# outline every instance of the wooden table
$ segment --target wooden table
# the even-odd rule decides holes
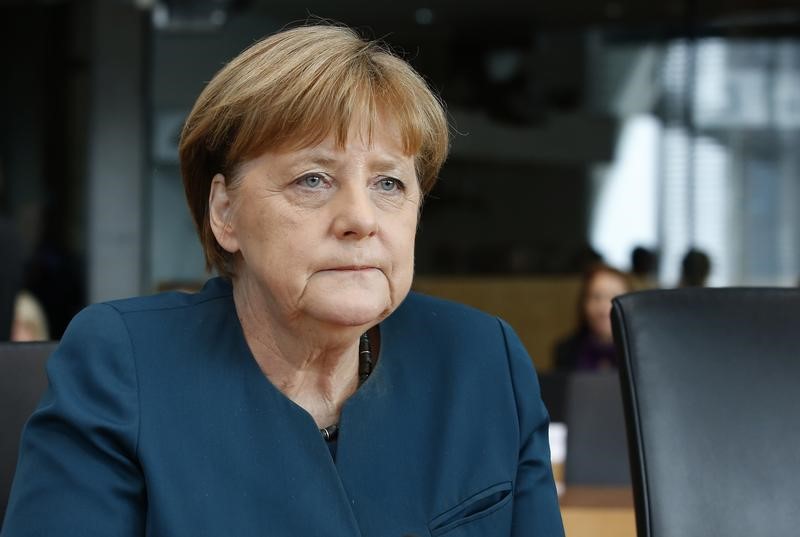
[[[574,486],[567,487],[560,499],[561,511],[567,537],[636,537],[636,531],[632,492],[629,487],[611,488],[601,487]]]

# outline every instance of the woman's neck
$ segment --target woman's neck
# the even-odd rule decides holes
[[[245,339],[257,363],[264,374],[284,395],[309,412],[321,428],[337,422],[344,402],[354,393],[358,386],[358,344],[362,329],[358,327],[333,327],[307,320],[288,320],[277,316],[257,291],[234,285],[234,301]]]

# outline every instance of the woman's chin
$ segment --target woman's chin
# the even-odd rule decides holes
[[[380,296],[367,295],[355,296],[349,296],[345,293],[332,292],[326,295],[307,302],[305,309],[307,314],[317,320],[326,324],[337,325],[344,327],[371,325],[381,320],[390,311],[390,303],[388,295]]]

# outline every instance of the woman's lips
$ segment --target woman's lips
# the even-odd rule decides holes
[[[364,271],[376,269],[378,267],[372,266],[352,265],[354,266],[347,266],[337,267],[327,270],[338,271]]]
[[[380,272],[381,270],[377,265],[369,265],[355,264],[353,265],[344,265],[321,269],[319,273],[337,274],[346,275],[344,274],[359,275],[366,275],[372,272]]]

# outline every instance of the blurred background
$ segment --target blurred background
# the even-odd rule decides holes
[[[467,302],[507,318],[516,327],[541,370],[553,367],[555,343],[574,330],[582,314],[581,273],[598,260],[629,273],[637,250],[634,287],[677,287],[687,252],[702,285],[797,285],[800,271],[800,11],[796,0],[671,0],[647,3],[633,0],[449,1],[400,2],[259,0],[0,0],[0,33],[3,73],[0,91],[0,216],[6,236],[2,264],[22,266],[15,276],[39,306],[51,338],[59,338],[69,320],[85,303],[199,284],[206,278],[200,247],[184,201],[177,158],[178,137],[183,120],[203,86],[224,63],[261,36],[312,16],[341,21],[387,43],[420,71],[446,102],[454,131],[452,153],[423,212],[417,246],[417,289]]]

